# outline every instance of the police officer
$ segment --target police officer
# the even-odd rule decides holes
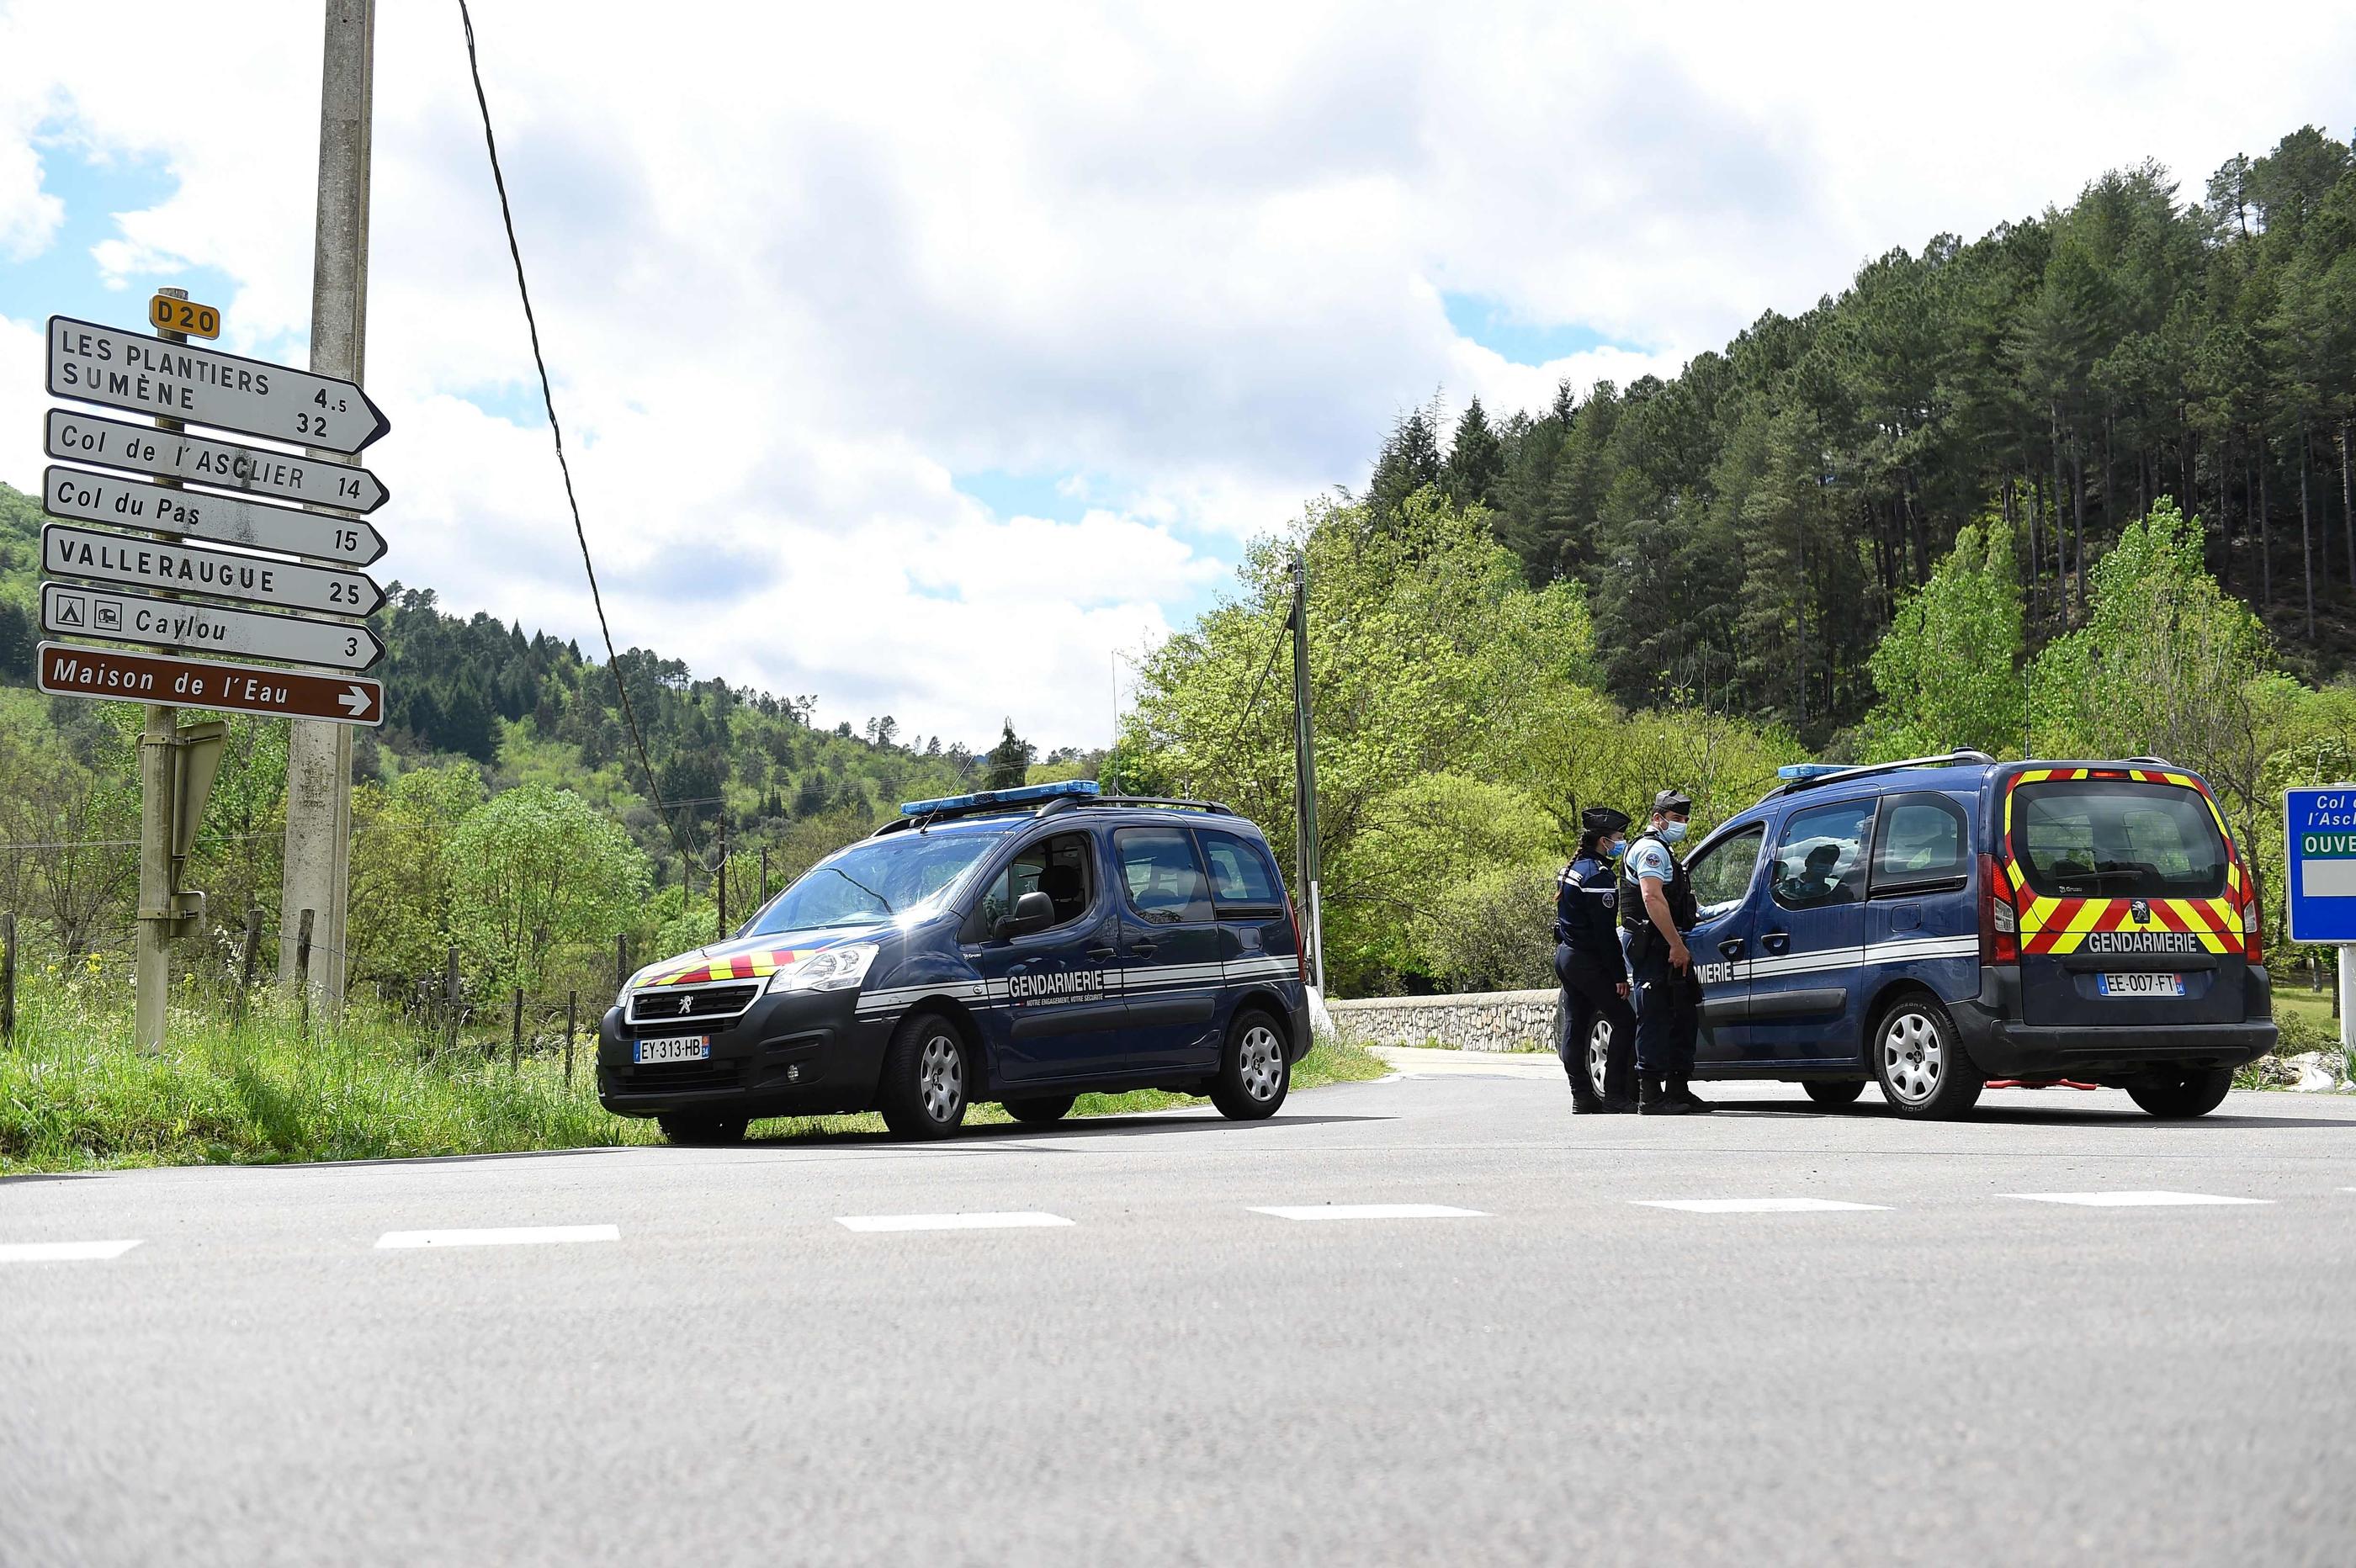
[[[1614,911],[1618,903],[1617,876],[1612,865],[1631,819],[1626,813],[1601,805],[1583,812],[1579,854],[1558,876],[1555,967],[1561,987],[1558,1051],[1569,1079],[1576,1114],[1623,1114],[1636,1109],[1630,1091],[1637,1023],[1627,998],[1631,992]],[[1599,1019],[1611,1026],[1603,1093],[1599,1097],[1588,1070],[1585,1047]]]
[[[1713,1109],[1691,1093],[1688,1081],[1697,1057],[1699,987],[1685,936],[1697,923],[1697,906],[1686,869],[1670,848],[1686,836],[1691,803],[1684,793],[1672,787],[1656,795],[1650,827],[1632,842],[1624,856],[1618,901],[1635,996],[1639,1114],[1687,1115]]]

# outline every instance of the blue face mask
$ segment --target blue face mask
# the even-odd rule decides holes
[[[1601,846],[1600,851],[1602,858],[1608,860],[1620,859],[1626,847],[1625,840],[1616,839]]]
[[[1687,835],[1688,824],[1683,821],[1672,821],[1665,822],[1660,830],[1660,836],[1665,843],[1675,844],[1682,840]]]

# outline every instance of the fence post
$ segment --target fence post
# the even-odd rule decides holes
[[[628,937],[626,933],[617,933],[616,939],[616,987],[617,993],[626,985],[630,974],[628,948]]]
[[[300,912],[295,968],[295,983],[299,998],[299,1028],[302,1038],[307,1040],[311,1004],[309,984],[310,961],[316,911],[305,908]]]
[[[512,1075],[519,1072],[524,994],[521,987],[513,990],[510,1053],[510,1071]]]
[[[16,917],[13,910],[0,915],[0,1046],[13,1046],[16,1020]]]
[[[768,846],[764,845],[760,852],[760,892],[759,904],[765,905],[767,901],[770,872]]]
[[[454,1051],[456,1044],[460,985],[457,950],[454,944],[447,949],[443,989],[444,1033],[444,1050]]]
[[[239,987],[232,1000],[232,1028],[241,1026],[248,997],[254,983],[261,923],[261,912],[258,906],[250,906],[245,922]]]
[[[573,1082],[574,1037],[577,1025],[577,990],[569,990],[567,998],[566,1025],[563,1057],[565,1083],[569,1089]]]

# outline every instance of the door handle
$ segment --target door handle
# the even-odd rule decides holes
[[[1117,949],[1108,945],[1098,945],[1087,949],[1087,955],[1093,959],[1103,960],[1116,956]]]
[[[1148,957],[1156,950],[1157,944],[1150,940],[1141,939],[1132,942],[1130,945],[1130,954],[1141,957]]]
[[[1789,936],[1787,933],[1781,932],[1766,933],[1762,937],[1762,944],[1769,952],[1779,955],[1785,952],[1789,944]]]
[[[1735,938],[1722,941],[1719,944],[1719,950],[1727,960],[1740,959],[1746,944],[1742,939]]]

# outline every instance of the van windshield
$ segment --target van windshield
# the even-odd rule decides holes
[[[1002,837],[1000,832],[905,833],[857,844],[811,868],[761,910],[745,930],[747,934],[772,934],[822,927],[879,925],[928,908]]]
[[[2211,898],[2225,890],[2227,850],[2209,805],[2199,793],[2184,786],[2127,780],[2050,780],[2019,786],[2012,795],[2012,853],[2040,897],[2101,898]]]

